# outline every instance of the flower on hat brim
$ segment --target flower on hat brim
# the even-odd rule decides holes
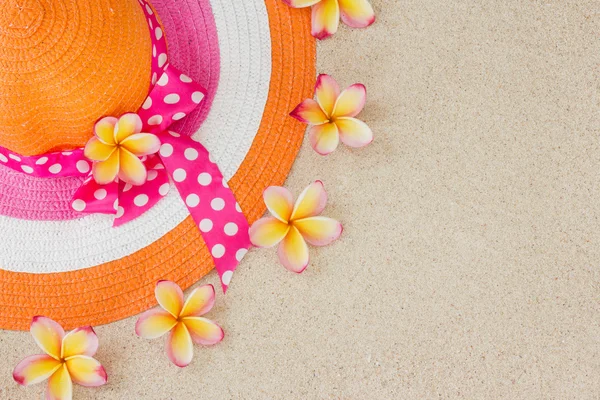
[[[46,317],[39,316],[33,318],[30,328],[30,332],[38,345],[45,353],[26,357],[14,368],[13,377],[17,383],[26,386],[48,380],[46,399],[53,400],[68,400],[72,398],[72,387],[74,382],[82,386],[93,387],[104,385],[107,381],[107,374],[102,365],[93,357],[98,349],[98,339],[93,329],[89,326],[76,329],[66,334],[60,324]]]
[[[194,343],[206,346],[214,345],[222,341],[224,334],[223,329],[216,323],[202,316],[211,310],[215,301],[215,291],[213,285],[204,285],[193,290],[185,301],[182,289],[174,282],[164,280],[158,282],[155,289],[155,295],[160,307],[147,311],[141,315],[136,324],[135,330],[137,335],[146,339],[155,339],[168,333],[166,349],[169,360],[178,367],[186,367],[192,361],[194,352],[193,347]]]
[[[250,229],[250,238],[255,247],[268,248],[278,245],[278,258],[285,268],[293,272],[302,273],[307,267],[309,263],[309,252],[307,243],[316,246],[325,246],[338,239],[342,233],[343,229],[342,224],[331,218],[320,216],[327,203],[327,195],[321,181],[315,181],[304,190],[294,204],[292,195],[286,188],[273,186],[266,189],[263,196],[266,205],[272,216],[263,218],[254,223]]]
[[[329,37],[338,31],[340,17],[346,25],[355,28],[364,28],[372,25],[375,21],[375,14],[373,8],[368,0],[284,0],[285,3],[294,8],[301,8],[312,7],[312,35],[319,39],[324,39]]]
[[[292,111],[290,115],[300,121],[313,126],[309,131],[310,143],[316,152],[322,155],[327,155],[333,152],[338,146],[340,141],[352,148],[361,148],[373,142],[373,133],[367,124],[355,117],[362,111],[366,103],[366,87],[359,83],[352,85],[341,92],[337,82],[330,75],[320,74],[315,87],[315,99],[306,99]]]
[[[147,170],[140,157],[153,154],[159,151],[161,143],[156,135],[142,132],[142,121],[138,114],[128,112],[119,118],[109,117],[103,118],[96,123],[94,129],[95,136],[90,139],[85,147],[84,153],[87,158],[94,162],[93,167],[93,177],[97,183],[103,185],[108,184],[118,179],[135,186],[139,186],[145,183],[147,179]]]

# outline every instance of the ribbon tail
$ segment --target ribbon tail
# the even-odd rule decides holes
[[[198,227],[214,261],[215,267],[221,280],[223,291],[226,292],[235,271],[239,263],[246,254],[251,245],[249,235],[249,224],[234,196],[223,177],[217,165],[210,160],[209,152],[204,146],[188,137],[183,137],[174,133],[164,133],[160,135],[161,143],[168,148],[169,152],[161,151],[161,160],[171,176],[191,215]]]
[[[80,188],[76,192],[73,197],[71,203],[72,208],[77,212],[89,214],[93,213],[110,214],[114,214],[117,212],[118,200],[118,182],[113,182],[107,185],[100,185],[93,180],[90,175]]]

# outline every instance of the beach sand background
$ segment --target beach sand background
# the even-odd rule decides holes
[[[376,25],[363,31],[343,27],[335,37],[319,44],[317,70],[333,75],[342,85],[364,82],[370,95],[362,118],[375,130],[375,143],[359,151],[342,147],[328,158],[317,155],[306,142],[286,185],[297,194],[315,178],[324,181],[331,200],[324,214],[340,219],[346,228],[342,239],[327,248],[311,249],[311,267],[298,277],[279,266],[274,250],[253,250],[241,266],[227,296],[218,295],[216,308],[208,315],[224,326],[227,338],[215,348],[196,348],[194,362],[184,370],[169,364],[161,340],[147,341],[134,336],[135,317],[97,328],[101,345],[97,357],[107,369],[110,383],[101,389],[75,388],[75,399],[600,399],[600,99],[600,3],[593,1],[453,0],[371,0],[379,16]],[[0,399],[42,399],[43,386],[22,388],[12,381],[11,370],[21,358],[38,350],[28,332],[0,332]],[[218,285],[215,272],[204,281]]]

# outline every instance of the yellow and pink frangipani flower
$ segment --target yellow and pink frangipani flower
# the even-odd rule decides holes
[[[310,142],[315,151],[322,155],[327,155],[333,152],[338,146],[340,140],[349,147],[358,148],[366,146],[373,141],[373,133],[367,124],[360,120],[355,118],[364,108],[366,101],[366,87],[362,84],[355,84],[341,92],[337,82],[329,75],[323,74],[318,77],[315,89],[315,99],[305,99],[290,115],[300,121],[312,125],[309,131]]]
[[[84,149],[84,155],[93,162],[93,177],[98,184],[104,185],[113,182],[117,177],[121,180],[135,186],[143,185],[147,179],[147,170],[140,157],[158,153],[161,143],[157,136],[153,134],[141,132],[143,124],[138,114],[128,112],[119,118],[107,117],[100,119],[95,125],[94,130],[95,136],[89,140]]]
[[[278,251],[280,262],[290,271],[300,273],[304,271],[309,263],[309,253],[307,243],[316,246],[325,246],[338,239],[343,231],[342,225],[336,220],[326,217],[320,216],[327,203],[327,196],[322,181],[316,181],[307,187],[301,194],[294,204],[292,195],[286,188],[273,186],[266,189],[263,195],[265,203],[272,216],[263,218],[255,222],[250,229],[250,239],[255,246],[263,248],[270,248],[279,244]]]
[[[46,400],[68,400],[72,398],[72,392],[73,382],[85,387],[95,387],[103,385],[107,382],[107,374],[102,365],[93,357],[96,353],[99,345],[97,336],[91,327],[78,328],[66,334],[60,324],[46,317],[37,316],[32,319],[30,331],[35,341],[45,354],[29,356],[20,362],[13,371],[13,378],[17,383],[26,386],[38,383],[48,379],[46,395]]]
[[[147,311],[140,316],[135,329],[137,335],[146,339],[154,339],[169,333],[167,340],[166,347],[168,357],[172,363],[179,367],[186,367],[193,360],[193,343],[207,346],[216,344],[222,341],[224,333],[221,327],[214,322],[201,316],[211,310],[215,301],[215,291],[213,285],[205,285],[194,289],[185,301],[182,289],[174,282],[164,280],[158,282],[155,289],[155,296],[161,308],[157,308]]]
[[[338,29],[340,17],[344,23],[353,28],[364,28],[369,26],[375,22],[375,14],[371,5],[368,0],[284,0],[285,3],[294,8],[301,8],[312,7],[312,35],[318,39],[324,39],[336,33]]]

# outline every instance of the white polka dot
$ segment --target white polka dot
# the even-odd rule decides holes
[[[20,162],[21,160],[21,158],[13,154],[9,154],[9,158],[10,158],[16,161]]]
[[[197,207],[200,202],[200,198],[195,194],[191,194],[186,197],[186,205],[189,207]]]
[[[62,155],[69,156],[73,154],[71,151],[66,151],[62,152]]]
[[[105,199],[107,195],[107,191],[106,190],[101,188],[102,189],[99,189],[94,192],[94,196],[97,200],[101,200]]]
[[[158,176],[158,172],[155,170],[149,170],[147,174],[147,181],[153,181]]]
[[[240,213],[242,213],[242,210],[239,204],[240,203],[236,203],[236,207],[235,205],[237,211]]]
[[[116,211],[118,211],[118,208],[119,200],[117,197],[113,203],[113,209]]]
[[[122,190],[123,192],[127,192],[132,189],[133,186],[131,185],[132,184],[126,183]]]
[[[147,97],[143,105],[142,104],[142,109],[146,110],[150,108],[152,106],[153,102],[151,97]]]
[[[165,95],[164,102],[167,104],[177,104],[180,100],[180,96],[177,94],[170,94],[166,96]]]
[[[0,155],[0,161],[5,163],[9,161],[8,160],[5,155],[1,154]]]
[[[160,170],[164,169],[164,165],[160,163],[159,163],[155,165],[154,168],[156,170]]]
[[[204,98],[204,94],[201,92],[197,91],[192,94],[192,101],[197,104],[199,104],[202,100]]]
[[[163,117],[160,115],[154,115],[148,119],[148,125],[157,126],[155,125],[160,125],[163,121]]]
[[[191,83],[192,81],[192,79],[188,76],[184,74],[181,74],[180,76],[180,80],[185,83]]]
[[[86,173],[90,171],[90,166],[88,162],[84,160],[81,160],[77,162],[76,167],[78,171],[82,173]]]
[[[243,248],[237,251],[235,256],[238,261],[241,261],[248,252],[248,250]]]
[[[168,131],[169,134],[173,137],[179,138],[181,135],[179,133],[172,131]]]
[[[181,182],[185,180],[187,176],[187,174],[185,170],[181,168],[177,168],[173,173],[173,179],[177,182]]]
[[[166,64],[167,60],[167,56],[165,53],[161,53],[158,58],[158,64],[159,68],[161,68]]]
[[[165,73],[163,73],[163,74],[160,78],[157,83],[157,85],[162,86],[166,86],[168,83],[169,79],[167,74]]]
[[[221,278],[222,283],[226,286],[228,286],[230,283],[232,279],[233,275],[233,271],[229,271],[231,270],[224,272]]]
[[[222,211],[225,206],[225,201],[221,198],[214,198],[211,202],[211,207],[216,211]]]
[[[50,165],[49,170],[48,168],[49,172],[53,174],[57,174],[61,172],[62,168],[62,165],[60,164],[55,164],[51,166]]]
[[[170,186],[169,183],[164,183],[164,184],[160,186],[159,190],[159,194],[162,196],[166,196],[170,190]]]
[[[210,174],[205,172],[203,173],[201,173],[198,177],[198,183],[203,186],[207,186],[212,182],[212,178]]]
[[[172,118],[174,121],[178,121],[182,119],[186,116],[186,114],[182,112],[177,112],[179,113],[174,114]]]
[[[199,154],[197,150],[192,148],[187,148],[184,153],[185,158],[190,161],[193,161],[197,159]]]
[[[224,230],[225,234],[229,236],[234,236],[238,231],[238,227],[236,223],[230,222],[225,225]]]
[[[34,169],[31,167],[26,165],[22,165],[21,168],[23,171],[29,174],[33,173]]]
[[[162,38],[163,34],[163,32],[161,28],[160,27],[156,27],[155,32],[156,39],[159,40]]]
[[[155,71],[152,76],[152,85],[155,85],[157,82],[158,76],[157,78],[157,74]]]
[[[150,6],[146,4],[146,10],[149,15],[153,15],[153,11]]]
[[[80,199],[76,199],[72,204],[72,208],[76,211],[80,212],[86,209],[86,202]]]
[[[199,226],[200,230],[205,233],[209,232],[212,230],[213,226],[213,222],[209,219],[204,219],[200,222]]]
[[[170,157],[173,153],[173,147],[172,145],[168,143],[164,143],[161,147],[159,153],[160,151],[160,155],[164,157]]]
[[[123,216],[125,211],[123,207],[120,206],[119,205],[116,213],[116,217],[117,219],[122,217]]]
[[[47,163],[48,161],[48,157],[43,157],[39,158],[36,162],[36,165],[43,165]]]
[[[152,54],[154,59],[155,58],[157,54],[156,46],[154,45],[153,44],[153,49]],[[150,20],[149,22],[151,30],[153,28],[152,23]]]
[[[217,259],[222,258],[225,253],[225,248],[223,245],[219,244],[216,245],[212,247],[211,253],[215,259],[216,257]]]
[[[143,207],[144,206],[148,203],[149,199],[147,195],[145,194],[139,194],[141,195],[137,195],[134,199],[134,204],[139,207]]]

